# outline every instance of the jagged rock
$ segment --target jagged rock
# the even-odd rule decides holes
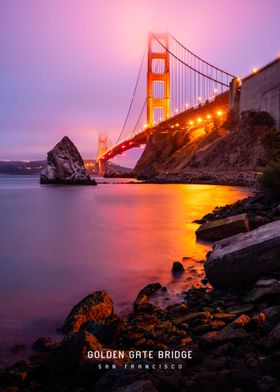
[[[236,234],[249,231],[249,223],[247,214],[241,214],[222,219],[216,220],[212,222],[202,224],[196,231],[196,238],[207,241],[218,241],[225,238],[232,236]]]
[[[201,336],[201,343],[204,345],[208,345],[206,346],[220,344],[228,342],[239,342],[248,339],[249,335],[243,328],[236,328],[236,326],[229,325],[222,329],[223,330],[209,332]]]
[[[85,331],[71,333],[61,342],[54,347],[54,348],[49,354],[46,361],[46,368],[48,368],[51,373],[56,374],[70,372],[68,375],[72,372],[76,372],[82,361],[86,360],[87,358],[88,351],[99,351],[103,349],[102,345],[98,341],[96,337]]]
[[[144,287],[139,293],[133,305],[134,307],[134,311],[137,312],[138,312],[143,309],[147,307],[146,306],[150,305],[149,302],[150,298],[160,289],[162,288],[161,284],[159,283],[153,283]]]
[[[86,297],[76,305],[73,308],[67,317],[62,328],[62,330],[66,333],[74,331],[79,331],[84,324],[92,320],[102,324],[108,318],[113,314],[113,304],[112,300],[106,291],[96,291]]]
[[[209,255],[204,265],[206,276],[214,287],[225,289],[237,289],[254,283],[263,276],[267,276],[276,271],[280,271],[280,221],[275,221],[250,232],[243,234],[238,234],[220,241],[215,244],[213,250]]]
[[[48,152],[47,159],[47,167],[41,172],[40,181],[41,184],[58,184],[81,185],[96,185],[96,181],[91,178],[84,166],[83,160],[79,152],[76,147],[69,138],[65,136],[52,150]]]

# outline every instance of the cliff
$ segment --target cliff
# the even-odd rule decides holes
[[[272,148],[267,141],[271,132],[273,133],[273,121],[267,113],[245,112],[239,121],[234,121],[230,118],[223,122],[189,127],[176,126],[157,130],[150,136],[146,147],[134,170],[138,178],[159,181],[168,180],[172,181],[195,182],[195,178],[200,177],[202,182],[212,182],[220,174],[229,176],[231,172],[240,177],[241,173],[251,173],[254,178],[257,172],[261,172],[271,158]]]

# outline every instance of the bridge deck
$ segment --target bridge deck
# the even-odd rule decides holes
[[[132,134],[129,138],[123,140],[106,151],[98,160],[106,161],[111,159],[118,155],[122,154],[126,151],[132,148],[138,147],[147,143],[148,138],[150,134],[156,131],[171,128],[178,126],[182,127],[182,123],[186,127],[191,127],[196,123],[198,124],[214,118],[221,115],[226,115],[228,111],[229,101],[229,93],[228,91],[217,96],[211,102],[207,101],[202,106],[202,104],[197,107],[188,109],[156,125],[155,127],[146,129],[137,133]]]

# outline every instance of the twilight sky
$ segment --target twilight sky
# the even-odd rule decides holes
[[[97,139],[100,132],[107,133],[114,142],[118,135],[124,119],[133,89],[148,30],[156,32],[168,31],[187,47],[210,62],[233,74],[242,76],[248,74],[254,66],[258,67],[273,59],[280,51],[280,30],[279,26],[280,0],[86,0],[0,0],[0,159],[44,159],[47,151],[63,136],[67,135],[74,141],[84,158],[95,158]],[[117,160],[120,164],[132,165],[140,152],[131,151]]]

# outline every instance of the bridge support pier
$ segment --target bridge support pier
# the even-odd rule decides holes
[[[97,160],[95,167],[95,173],[100,176],[103,176],[106,171],[107,171],[108,167],[108,163],[107,161]]]

